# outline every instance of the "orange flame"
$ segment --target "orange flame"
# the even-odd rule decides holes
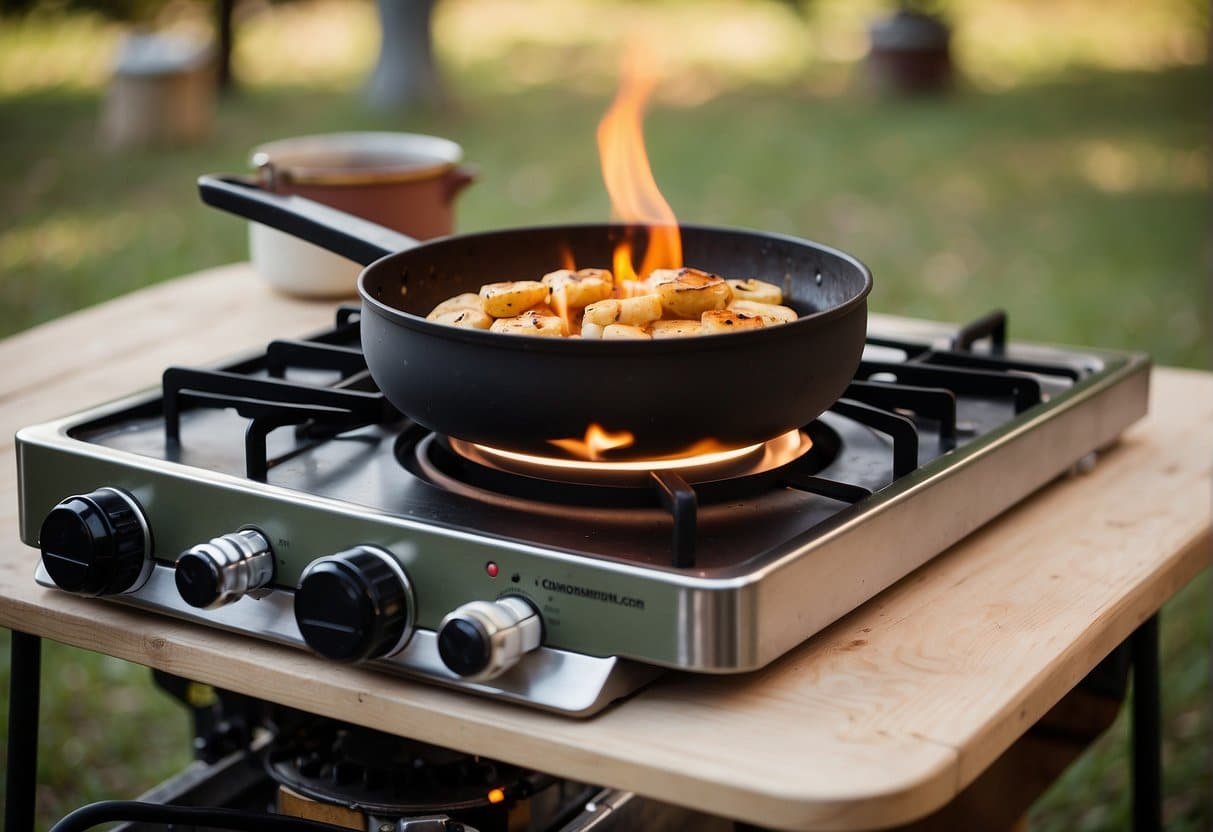
[[[649,226],[649,241],[640,270],[634,268],[631,240],[624,240],[615,248],[613,266],[617,284],[642,278],[658,268],[678,268],[683,265],[681,239],[675,215],[657,187],[644,146],[642,123],[645,106],[656,82],[655,76],[649,72],[639,51],[634,49],[625,61],[620,91],[598,126],[597,136],[604,181],[611,199],[613,219]]]
[[[550,295],[551,304],[557,315],[561,318],[563,333],[566,337],[571,334],[574,321],[572,320],[571,311],[568,306],[567,301],[567,296],[563,293],[555,293]]]
[[[705,438],[695,442],[678,452],[665,457],[660,457],[656,459],[678,459],[699,457],[704,455],[725,453],[736,449],[725,445],[712,438]]]
[[[547,440],[552,444],[579,458],[594,461],[600,460],[603,453],[613,449],[627,447],[634,443],[634,435],[627,431],[611,432],[596,424],[591,424],[587,429],[583,439],[572,438]]]
[[[583,438],[550,439],[549,443],[562,449],[572,456],[585,461],[603,461],[605,454],[609,451],[628,447],[634,444],[634,435],[628,431],[611,432],[596,423],[589,426]],[[752,450],[754,446],[747,448],[739,448],[727,446],[712,438],[704,438],[696,441],[676,453],[648,458],[647,462],[660,462],[684,460],[694,462],[696,458],[711,455],[728,454]],[[543,457],[530,457],[537,462],[544,462]]]
[[[625,239],[616,246],[613,253],[612,269],[618,286],[622,290],[639,279],[633,267],[631,240]]]
[[[567,243],[561,243],[559,252],[561,263],[560,268],[566,269],[570,271],[576,271],[576,267],[575,260],[570,247]]]

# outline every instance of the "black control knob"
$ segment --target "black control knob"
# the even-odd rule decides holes
[[[71,592],[95,596],[121,593],[137,588],[150,572],[150,534],[140,506],[128,494],[111,488],[102,488],[87,494],[68,497],[53,508],[42,524],[39,537],[43,565],[56,585]]]
[[[294,609],[297,624],[306,643],[319,654],[338,661],[353,662],[389,656],[403,648],[412,634],[414,610],[411,586],[402,568],[390,553],[369,546],[362,546],[316,560],[305,570],[295,596]]]
[[[538,648],[542,641],[543,627],[538,613],[527,600],[514,596],[506,596],[494,602],[476,601],[465,604],[447,615],[440,625],[437,642],[440,657],[449,670],[470,681],[483,681],[497,677],[511,668],[527,653]]]

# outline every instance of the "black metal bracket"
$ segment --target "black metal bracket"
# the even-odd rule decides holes
[[[357,306],[347,305],[340,305],[336,312],[336,328],[340,334],[341,330],[353,327],[358,327],[361,313],[361,309]],[[324,340],[322,337],[316,340]]]
[[[266,440],[269,432],[282,426],[311,422],[341,426],[346,430],[386,420],[381,416],[381,404],[373,394],[323,388],[310,388],[262,379],[251,379],[233,374],[219,375],[219,371],[200,371],[181,368],[171,368],[165,372],[165,386],[164,409],[168,441],[179,441],[179,407],[183,398],[203,407],[230,408],[250,420],[245,435],[246,477],[258,481],[265,481],[270,463],[267,457]],[[265,399],[238,395],[228,392],[214,392],[196,388],[206,385],[225,387],[234,379],[233,389],[254,391],[257,384],[277,384],[306,391],[335,404],[326,404]],[[266,390],[267,395],[274,395],[274,390]],[[347,392],[351,398],[340,398]]]
[[[656,487],[657,493],[662,505],[673,517],[673,534],[672,545],[673,565],[677,568],[692,568],[695,563],[695,552],[697,533],[697,515],[698,501],[696,493],[683,477],[672,471],[651,471],[650,476]]]
[[[889,411],[908,410],[924,418],[938,420],[940,439],[955,440],[957,433],[957,403],[955,394],[950,390],[944,388],[909,385],[897,385],[867,381],[854,381],[848,387],[843,397],[876,406]]]
[[[11,636],[6,788],[5,820],[4,829],[10,832],[33,832],[35,819],[36,782],[41,666],[41,637],[14,630]]]
[[[334,414],[371,424],[395,418],[395,412],[380,393],[294,383],[280,379],[257,378],[221,370],[204,370],[180,367],[169,367],[163,377],[166,436],[171,440],[180,440],[180,402],[183,397],[208,407],[232,407],[248,418],[271,417],[294,409],[293,415],[308,413],[310,418],[331,418]]]
[[[893,412],[849,399],[844,398],[838,400],[829,410],[847,417],[873,428],[893,438],[893,458],[892,475],[895,480],[918,469],[918,432],[912,420]]]
[[[930,353],[932,349],[930,344],[908,341],[881,336],[869,335],[865,339],[865,345],[887,348],[903,352],[908,360]]]
[[[996,309],[962,326],[953,340],[953,348],[958,351],[969,351],[975,342],[984,338],[989,338],[991,342],[991,353],[1001,356],[1005,351],[1007,340],[1007,315],[1004,310]]]
[[[905,363],[868,361],[861,361],[856,374],[856,380],[868,380],[879,374],[887,374],[896,378],[898,383],[950,389],[957,395],[968,394],[1010,398],[1014,401],[1015,413],[1019,413],[1041,402],[1043,397],[1040,382],[1028,376],[1014,375],[979,369],[939,366],[929,363],[911,362]]]
[[[278,418],[257,417],[250,419],[245,432],[245,455],[246,477],[254,481],[265,482],[268,478],[268,472],[270,461],[268,457],[267,443],[269,432],[291,423]]]
[[[923,362],[927,364],[998,371],[1018,371],[1065,378],[1075,381],[1079,380],[1083,374],[1075,367],[1062,364],[1012,359],[1004,357],[995,357],[965,352],[940,350],[931,352]]]
[[[1137,832],[1160,832],[1163,827],[1162,802],[1162,748],[1159,643],[1160,638],[1157,612],[1140,625],[1129,639],[1132,658],[1133,692],[1131,727],[1133,802],[1133,829]]]
[[[360,312],[356,307],[344,306],[337,310],[335,328],[305,340],[282,339],[270,342],[264,354],[217,369],[171,367],[164,371],[162,404],[167,442],[180,442],[181,414],[185,401],[196,407],[229,408],[250,420],[245,433],[246,475],[252,480],[265,481],[272,463],[267,456],[267,434],[279,428],[295,424],[298,438],[304,438],[315,425],[326,436],[364,426],[398,420],[402,417],[375,386],[358,345]],[[285,376],[289,368],[337,372],[339,380],[333,385],[311,384],[290,380]]]
[[[779,482],[780,486],[818,495],[839,501],[853,504],[871,495],[871,491],[864,487],[797,471],[793,469],[780,478]]]
[[[279,339],[269,343],[266,350],[266,368],[271,377],[282,379],[287,368],[292,366],[337,371],[344,378],[367,370],[366,361],[360,348],[339,345],[290,339]]]

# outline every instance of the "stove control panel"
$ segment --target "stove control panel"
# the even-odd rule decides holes
[[[448,669],[470,681],[492,680],[514,666],[523,655],[538,648],[542,641],[542,623],[538,613],[526,599],[508,595],[494,602],[476,601],[462,605],[442,619],[438,635],[438,648],[441,659]]]
[[[294,615],[300,632],[307,645],[319,654],[338,661],[353,662],[392,656],[405,647],[414,631],[415,605],[411,584],[402,567],[390,553],[373,546],[359,546],[313,561],[304,572],[294,597]]]
[[[114,488],[104,487],[86,494],[70,496],[58,503],[48,514],[41,526],[39,538],[43,566],[56,585],[65,590],[80,594],[96,596],[119,594],[136,590],[145,583],[151,571],[151,533],[142,508],[129,494]]]
[[[192,547],[181,554],[176,561],[175,583],[181,598],[193,607],[211,609],[230,603],[270,583],[274,573],[274,557],[270,544],[264,535],[256,529],[247,528]]]

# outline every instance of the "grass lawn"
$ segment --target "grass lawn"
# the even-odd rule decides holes
[[[1161,363],[1205,366],[1210,346],[1206,291],[1210,218],[1207,150],[1209,71],[1184,38],[1191,5],[1179,1],[1146,11],[1139,4],[1063,2],[1037,20],[1017,18],[1014,3],[957,4],[958,48],[969,78],[951,97],[893,102],[862,93],[853,65],[858,17],[853,4],[823,3],[817,18],[805,24],[779,4],[714,2],[688,54],[675,61],[645,129],[656,178],[681,219],[791,232],[853,251],[876,274],[875,311],[960,320],[1000,305],[1009,311],[1013,337],[1147,350]],[[263,13],[245,26],[237,65],[248,83],[220,105],[214,138],[202,146],[111,156],[94,142],[110,27],[88,17],[25,22],[0,34],[0,336],[183,272],[244,258],[243,224],[198,204],[192,178],[203,171],[244,169],[248,147],[269,138],[344,129],[387,129],[437,133],[461,141],[482,178],[460,201],[459,224],[464,231],[530,223],[604,220],[608,215],[593,135],[614,83],[613,32],[638,6],[624,2],[546,3],[547,14],[522,15],[507,0],[479,3],[445,2],[437,29],[455,104],[444,113],[375,114],[361,107],[356,88],[374,51],[374,19],[363,4],[307,4]],[[39,812],[45,824],[87,800],[132,796],[188,760],[187,717],[151,687],[147,670],[61,646],[46,646]],[[1169,604],[1163,615],[1167,829],[1204,831],[1213,823],[1208,776],[1210,591],[1207,574]],[[1124,718],[1035,807],[1033,830],[1114,830],[1128,825],[1126,731]],[[302,60],[282,43],[311,27],[326,31],[325,47]],[[653,11],[657,33],[679,24],[677,1]],[[602,14],[603,30],[565,20],[576,12]],[[711,54],[724,36],[708,24],[724,19],[728,59]],[[7,675],[7,636],[0,643],[0,678]]]

